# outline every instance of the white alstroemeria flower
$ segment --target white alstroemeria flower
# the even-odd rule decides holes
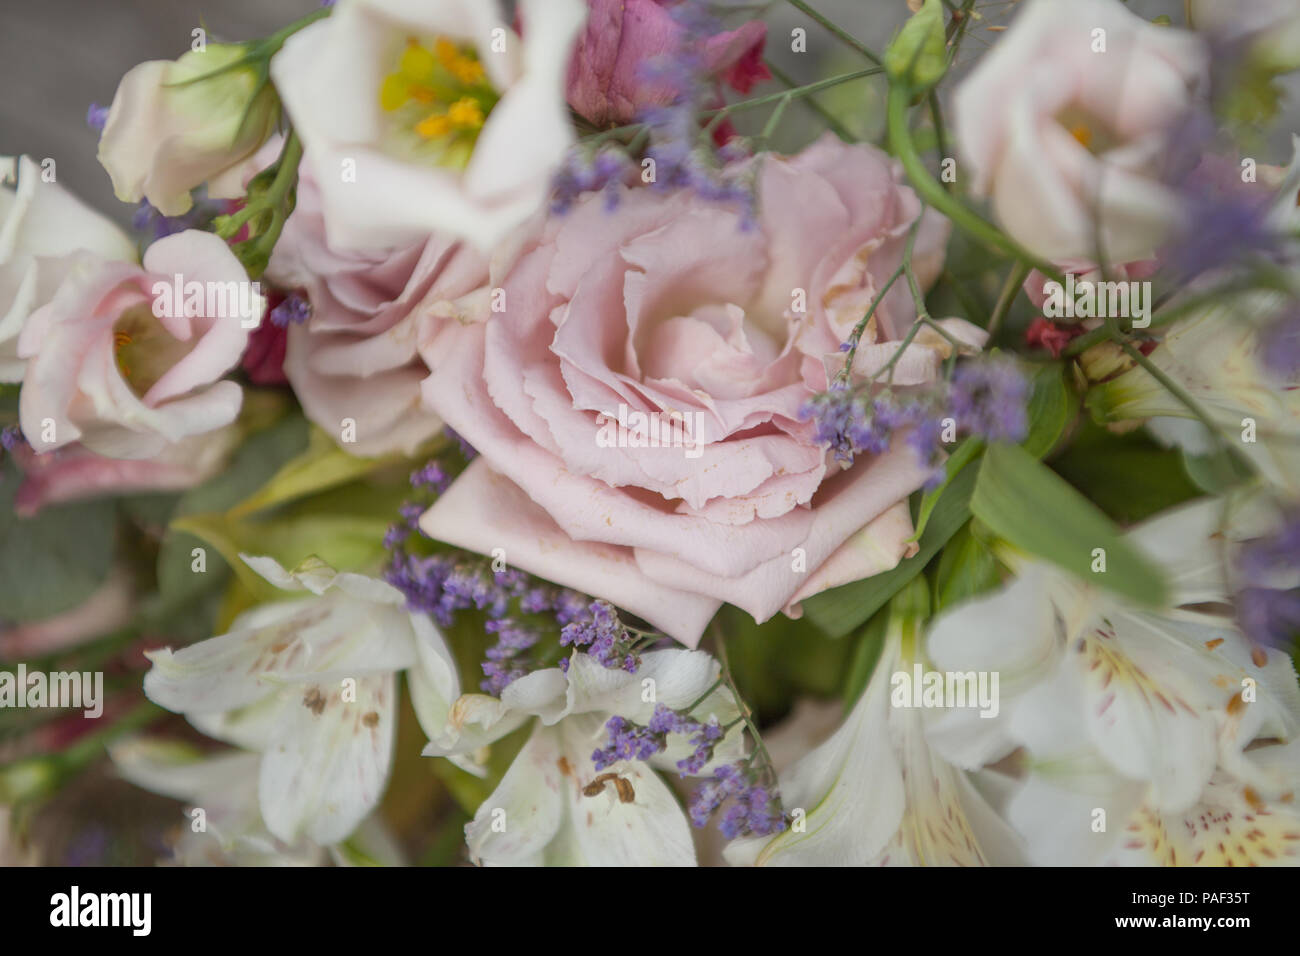
[[[437,688],[445,685],[452,661],[439,632],[426,615],[407,613],[401,592],[386,583],[360,574],[338,572],[314,558],[289,573],[271,558],[241,556],[249,566],[281,589],[311,592],[303,599],[261,605],[237,617],[230,632],[174,652],[168,648],[148,654],[154,666],[144,680],[145,696],[162,706],[185,715],[194,726],[210,736],[258,753],[258,796],[266,826],[279,840],[292,845],[305,837],[318,844],[330,845],[345,839],[380,801],[390,768],[396,723],[396,674],[403,670],[422,687],[422,717],[446,716],[446,703],[439,704]]]
[[[477,693],[459,697],[424,751],[426,755],[463,758],[531,721],[533,732],[495,790],[465,829],[471,858],[486,865],[695,865],[696,857],[689,824],[673,792],[654,770],[678,773],[676,762],[692,752],[688,739],[670,734],[666,750],[647,761],[620,761],[599,772],[593,768],[592,753],[607,743],[606,721],[615,714],[645,726],[658,704],[681,709],[703,698],[691,715],[702,722],[712,716],[725,725],[739,713],[731,693],[721,687],[709,692],[719,676],[719,665],[707,652],[669,649],[646,652],[635,674],[605,668],[584,652],[572,655],[567,674],[557,667],[536,671],[509,684],[498,699]],[[737,730],[718,743],[713,763],[737,758],[741,736]],[[418,712],[421,697],[412,691]]]
[[[731,842],[723,854],[734,865],[845,866],[968,865],[1015,865],[1024,856],[1011,829],[1000,819],[981,787],[995,787],[996,780],[977,780],[946,761],[926,745],[923,725],[930,719],[920,708],[894,706],[894,674],[913,675],[914,663],[926,664],[919,649],[919,615],[906,610],[892,612],[880,657],[866,688],[843,724],[826,741],[779,774],[780,792],[787,812],[795,815],[795,825],[774,837],[752,837]]]
[[[342,865],[362,859],[401,866],[401,854],[377,817],[369,817],[346,846],[322,847],[303,837],[291,847],[267,831],[258,806],[259,754],[237,751],[205,756],[184,743],[136,736],[110,746],[110,756],[119,774],[132,783],[154,793],[185,801],[184,824],[179,826],[169,862],[184,866],[223,865],[262,866],[317,866],[331,860]]]
[[[17,355],[18,337],[29,314],[50,300],[76,260],[70,254],[78,250],[90,251],[101,258],[134,262],[137,258],[135,244],[125,232],[64,189],[57,181],[45,181],[42,168],[29,156],[0,156],[0,382],[21,382],[26,364]]]
[[[1222,502],[1204,501],[1170,511],[1128,533],[1130,540],[1166,570],[1172,590],[1170,608],[1157,611],[1139,607],[1049,567],[1028,561],[1016,579],[999,591],[965,602],[933,621],[927,648],[938,669],[1000,673],[1001,713],[988,721],[954,709],[927,729],[930,745],[955,763],[970,768],[986,766],[1023,747],[1031,780],[1007,811],[1041,862],[1099,861],[1123,834],[1117,825],[1144,805],[1162,814],[1186,813],[1200,801],[1218,770],[1263,785],[1247,747],[1260,738],[1292,740],[1300,729],[1300,694],[1293,665],[1284,654],[1251,646],[1230,618],[1191,608],[1226,600],[1219,530]],[[1107,810],[1109,838],[1093,831],[1095,809]],[[1060,798],[1043,806],[1034,794],[1046,787]],[[1053,826],[1058,834],[1050,840],[1038,836]]]
[[[522,0],[522,39],[503,21],[497,0],[339,0],[331,16],[292,35],[272,62],[271,72],[321,190],[328,238],[334,248],[388,248],[420,242],[436,231],[465,238],[487,251],[545,202],[553,173],[574,139],[564,95],[570,51],[587,13],[582,0]]]
[[[1300,389],[1283,387],[1261,366],[1259,326],[1246,317],[1265,320],[1286,307],[1287,297],[1277,292],[1249,292],[1215,304],[1174,325],[1149,356],[1150,361],[1194,397],[1225,436],[1253,462],[1269,485],[1300,494]],[[1177,445],[1191,454],[1207,454],[1216,448],[1211,436],[1189,410],[1142,367],[1135,367],[1089,391],[1088,406],[1108,421],[1147,419],[1147,427],[1164,443]]]

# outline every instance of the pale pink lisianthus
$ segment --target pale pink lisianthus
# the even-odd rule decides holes
[[[566,97],[573,109],[596,126],[631,124],[643,109],[669,104],[678,94],[675,84],[655,75],[666,59],[679,55],[687,45],[695,45],[701,72],[743,93],[770,74],[762,60],[767,25],[758,20],[706,37],[695,37],[673,16],[672,5],[661,0],[590,0],[590,12],[569,64]]]
[[[273,253],[267,276],[284,288],[301,288],[311,306],[311,317],[288,328],[283,371],[308,417],[333,437],[344,450],[361,456],[413,451],[442,427],[440,419],[421,404],[421,382],[429,372],[417,352],[417,315],[435,313],[449,319],[460,311],[457,301],[485,286],[488,277],[486,259],[463,243],[439,237],[397,249],[349,250],[333,246],[327,236],[319,188],[305,164],[299,180],[297,204]],[[355,424],[343,443],[345,419]]]
[[[975,194],[989,197],[998,220],[1009,234],[1036,255],[1053,262],[1095,257],[1099,247],[1111,263],[1149,258],[1180,220],[1178,197],[1164,181],[1170,138],[1208,83],[1206,46],[1198,36],[1175,28],[1152,25],[1114,0],[1028,0],[1008,30],[955,91],[953,115],[965,177]]]
[[[626,189],[613,216],[598,195],[581,200],[568,215],[543,222],[504,275],[493,277],[505,309],[468,328],[444,324],[422,338],[422,353],[433,371],[424,388],[427,403],[481,453],[468,470],[422,519],[422,529],[435,538],[484,554],[503,547],[508,564],[609,599],[686,643],[693,645],[723,601],[740,606],[760,621],[826,587],[892,568],[910,548],[906,497],[923,483],[929,471],[904,444],[841,472],[799,414],[808,397],[828,387],[826,366],[882,282],[896,267],[921,205],[886,155],[868,145],[848,146],[829,136],[793,158],[765,157],[758,171],[758,225],[746,230],[740,212],[688,194]],[[902,289],[885,300],[864,341],[888,350],[915,320],[915,306]],[[917,237],[916,259],[927,282],[940,267],[948,225],[928,212]],[[676,447],[644,447],[646,428],[632,413],[656,413],[686,424]],[[937,362],[911,362],[914,385],[937,372]],[[631,430],[622,440],[613,436],[620,413]]]
[[[20,425],[33,450],[44,452],[78,442],[95,453],[114,458],[150,458],[190,436],[214,431],[235,421],[243,399],[239,385],[221,378],[238,363],[248,340],[249,326],[259,320],[264,302],[248,282],[244,269],[223,241],[213,234],[190,230],[154,242],[145,253],[143,267],[82,254],[51,301],[30,316],[19,339],[18,354],[27,362],[20,399]],[[203,294],[163,300],[161,287],[202,290]]]

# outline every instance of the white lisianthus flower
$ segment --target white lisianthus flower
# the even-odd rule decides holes
[[[968,180],[975,195],[989,197],[998,220],[1010,235],[1031,251],[1049,260],[1095,259],[1099,246],[1112,262],[1148,259],[1180,217],[1177,198],[1161,181],[1169,134],[1206,85],[1207,52],[1202,38],[1191,32],[1151,24],[1115,0],[1031,0],[1022,4],[1010,28],[955,90],[953,118]]]
[[[674,794],[654,770],[678,773],[677,763],[693,750],[685,738],[670,734],[667,748],[646,761],[620,760],[598,773],[591,754],[607,742],[606,721],[615,714],[645,726],[658,704],[677,709],[701,701],[692,713],[703,719],[714,716],[723,726],[739,715],[732,693],[716,685],[720,667],[704,652],[670,649],[645,653],[635,674],[606,668],[584,652],[573,654],[566,673],[557,667],[536,671],[508,684],[499,699],[481,694],[461,695],[432,736],[425,755],[450,757],[465,769],[475,770],[469,755],[531,722],[533,731],[491,796],[481,805],[465,832],[472,859],[486,865],[696,865],[696,856],[688,822]],[[738,731],[719,741],[705,773],[716,763],[737,757],[741,738]],[[421,696],[412,692],[419,711]],[[432,721],[421,720],[427,732]]]
[[[272,61],[271,72],[322,194],[327,235],[334,248],[389,248],[422,241],[435,231],[468,239],[486,252],[544,203],[552,175],[573,140],[564,87],[571,47],[587,13],[580,0],[522,0],[522,38],[504,23],[496,0],[340,0],[331,16],[292,35]]]
[[[280,116],[276,93],[254,63],[238,64],[248,51],[240,44],[207,44],[204,49],[186,53],[175,61],[149,61],[137,65],[122,78],[108,114],[99,145],[98,158],[111,178],[116,196],[125,203],[146,199],[165,216],[180,216],[192,207],[191,190],[206,182],[210,197],[235,198],[243,195],[243,162],[253,156],[273,132]]]
[[[1165,570],[1173,593],[1168,610],[1141,609],[1053,568],[1027,561],[1009,586],[954,607],[931,623],[927,650],[939,669],[999,672],[1002,703],[997,718],[984,720],[967,712],[951,710],[926,730],[930,745],[953,763],[970,768],[987,766],[1024,747],[1030,780],[1009,806],[1008,814],[1042,863],[1100,862],[1124,836],[1123,822],[1144,807],[1171,820],[1209,798],[1210,783],[1229,777],[1269,789],[1249,747],[1260,739],[1292,740],[1300,730],[1300,694],[1294,669],[1285,654],[1251,646],[1231,619],[1195,607],[1226,601],[1220,501],[1205,501],[1175,509],[1134,529],[1128,538]],[[1096,809],[1105,810],[1109,825],[1096,830]],[[1043,804],[1045,793],[1056,794],[1056,804]]]
[[[44,181],[42,169],[29,155],[0,157],[0,367],[0,382],[21,382],[26,364],[17,355],[17,342],[27,317],[36,309],[50,301],[75,261],[69,254],[82,249],[108,260],[137,261],[135,244],[125,232],[64,189],[57,181]]]
[[[390,768],[397,716],[397,673],[404,670],[422,689],[421,717],[446,716],[446,704],[438,704],[436,687],[445,687],[451,659],[439,632],[426,615],[407,613],[400,591],[381,581],[359,574],[338,572],[314,558],[288,573],[271,558],[242,556],[247,564],[280,589],[311,593],[302,599],[261,605],[237,617],[230,632],[174,652],[168,648],[148,654],[153,665],[144,682],[146,697],[184,716],[203,733],[258,754],[258,797],[266,827],[278,839],[292,846],[303,838],[326,846],[344,840],[380,802]]]
[[[915,663],[926,664],[920,650],[920,623],[916,605],[897,604],[891,612],[880,657],[871,678],[847,719],[828,739],[778,775],[784,807],[794,818],[793,826],[774,837],[754,837],[733,841],[723,853],[728,862],[738,865],[827,866],[1014,865],[1024,858],[1018,841],[977,785],[995,787],[996,780],[978,781],[927,747],[923,728],[933,715],[924,709],[898,705],[896,674],[912,675]]]

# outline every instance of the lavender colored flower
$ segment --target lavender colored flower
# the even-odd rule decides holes
[[[91,103],[87,110],[86,123],[93,131],[102,133],[104,129],[110,111],[108,107],[103,107],[96,103]]]
[[[1260,332],[1258,353],[1264,369],[1281,382],[1287,384],[1295,384],[1300,381],[1300,309],[1272,318]]]
[[[418,489],[425,488],[440,492],[445,491],[450,484],[451,479],[436,460],[431,461],[421,468],[411,474],[410,481],[413,487]]]
[[[554,177],[551,210],[558,215],[566,213],[583,193],[596,191],[603,191],[607,212],[617,207],[619,196],[618,186],[624,181],[631,162],[627,154],[608,148],[599,151],[593,156],[578,149],[571,151]]]
[[[270,312],[270,321],[279,328],[287,328],[290,324],[299,325],[307,321],[312,315],[312,307],[306,298],[295,292],[290,294]]]
[[[725,838],[732,839],[748,835],[764,836],[782,832],[787,825],[777,794],[758,780],[758,774],[744,761],[717,767],[712,778],[697,789],[688,806],[688,814],[695,827],[704,827],[725,803],[731,802],[720,822],[719,828]]]
[[[955,372],[949,394],[950,411],[960,430],[993,441],[1022,441],[1028,432],[1027,404],[1029,395],[1029,385],[1012,360],[1004,359],[987,359],[962,363]]]
[[[1281,649],[1287,647],[1300,638],[1300,589],[1284,589],[1248,587],[1238,592],[1235,597],[1237,621],[1244,633],[1256,643]]]

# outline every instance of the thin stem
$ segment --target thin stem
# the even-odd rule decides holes
[[[740,712],[740,717],[743,721],[753,740],[756,752],[760,755],[769,770],[775,778],[775,767],[752,718],[752,711],[744,700],[736,686],[730,670],[727,652],[721,631],[715,621],[713,628],[721,669],[721,676],[732,693]]]
[[[905,86],[894,84],[890,87],[887,109],[889,138],[895,154],[901,162],[910,181],[924,202],[934,206],[956,225],[984,244],[1008,256],[1028,263],[1051,278],[1064,282],[1064,276],[1053,266],[1031,253],[966,207],[939,184],[927,170],[917,151],[907,124],[908,103],[911,95]]]
[[[703,112],[702,116],[712,116],[718,113],[728,113],[755,108],[780,100],[788,96],[797,98],[810,95],[819,91],[859,79],[884,73],[883,67],[873,67],[838,75],[790,89],[728,104],[715,110]]]
[[[861,42],[801,0],[786,0],[790,5],[812,19],[846,45],[853,49],[878,66],[883,65],[883,60]]]
[[[1122,334],[1114,333],[1110,337],[1136,364],[1142,368],[1192,413],[1209,432],[1219,446],[1252,475],[1255,471],[1255,466],[1242,451],[1224,438],[1217,424],[1190,394],[1129,342]]]
[[[682,713],[689,714],[706,699],[718,689],[724,682],[721,674],[710,687],[694,701],[689,705],[683,709]]]
[[[1005,279],[992,315],[987,327],[990,342],[998,331],[1002,322],[1009,311],[1020,289],[1031,270],[1030,266],[1022,262],[1017,261],[1010,271]]]
[[[849,141],[853,140],[853,135],[843,123],[814,97],[809,95],[801,101],[824,120],[829,128],[844,140]],[[774,77],[790,89],[794,89],[798,86],[797,82],[774,63],[769,60],[764,60],[765,64]]]

